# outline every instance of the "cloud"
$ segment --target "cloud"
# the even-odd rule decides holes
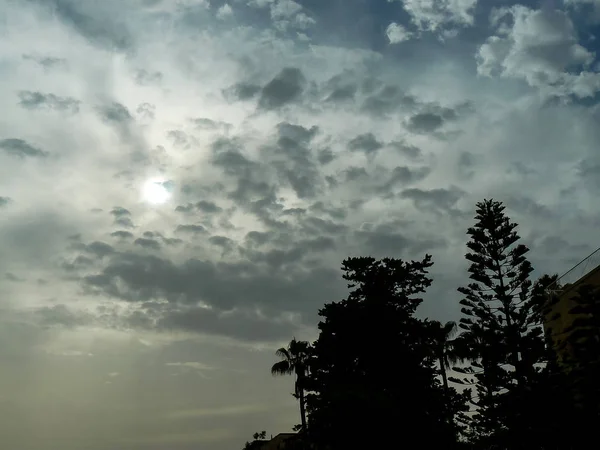
[[[80,102],[72,97],[61,97],[50,93],[44,94],[40,92],[26,91],[20,91],[19,96],[20,100],[19,104],[25,108],[30,109],[45,109],[76,113],[79,111]]]
[[[62,67],[66,66],[67,61],[63,58],[59,58],[50,56],[39,56],[28,54],[21,55],[24,60],[32,61],[46,69],[50,69]]]
[[[474,22],[473,12],[477,4],[477,0],[402,0],[403,6],[406,11],[411,17],[412,22],[422,31],[430,31],[434,32],[449,27],[463,27],[472,26]],[[387,0],[391,2],[401,0]]]
[[[216,14],[217,18],[224,20],[230,18],[233,14],[233,10],[229,4],[225,3],[220,7],[219,8]]]
[[[368,133],[361,135],[357,136],[348,143],[348,147],[352,150],[359,150],[364,152],[368,154],[375,152],[383,147],[384,144],[378,141],[377,140],[373,133]]]
[[[4,150],[4,152],[12,156],[23,158],[43,158],[48,156],[47,152],[35,147],[22,139],[16,138],[9,138],[0,140],[0,149]]]
[[[12,199],[8,197],[2,196],[0,196],[0,208],[7,206],[8,204],[12,202]]]
[[[299,99],[304,89],[306,82],[305,78],[302,72],[299,68],[290,67],[285,68],[261,89],[259,101],[259,107],[266,109],[276,109]]]
[[[124,51],[132,48],[134,44],[134,39],[126,25],[121,18],[114,15],[110,4],[103,7],[99,7],[95,4],[85,4],[72,0],[54,0],[44,1],[34,0],[46,8],[48,12],[54,15],[65,24],[79,33],[91,43],[100,47]]]
[[[98,110],[102,118],[108,123],[121,124],[125,124],[133,120],[133,118],[128,109],[123,105],[117,102],[112,102],[111,104],[105,105],[98,107]]]
[[[545,8],[536,10],[520,5],[497,10],[493,17],[493,23],[497,29],[497,34],[488,38],[486,42],[479,48],[477,56],[478,72],[483,75],[490,76],[496,75],[524,79],[530,85],[544,89],[549,94],[561,96],[574,94],[578,97],[593,96],[600,88],[600,76],[590,71],[590,65],[595,59],[595,54],[579,44],[576,30],[572,21],[566,12],[560,10]]]
[[[388,38],[390,44],[397,44],[408,40],[412,38],[412,33],[403,26],[394,22],[391,22],[386,29],[386,35]]]
[[[129,239],[133,238],[133,234],[130,232],[122,230],[118,230],[111,233],[111,236],[122,239]]]
[[[419,133],[430,133],[436,131],[441,128],[444,123],[444,119],[440,115],[431,113],[420,113],[410,117],[407,125],[410,130]]]
[[[142,247],[147,249],[159,251],[161,247],[159,242],[153,239],[143,238],[139,238],[134,241],[134,244]]]
[[[406,189],[400,193],[400,197],[412,200],[417,208],[425,212],[432,212],[436,213],[447,212],[452,212],[456,204],[464,194],[461,190],[455,187],[449,188],[451,189],[440,188],[425,190],[418,188],[412,188]]]

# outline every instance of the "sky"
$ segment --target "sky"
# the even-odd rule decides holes
[[[339,267],[347,256],[417,259],[432,253],[434,281],[418,314],[442,321],[460,317],[458,287],[467,283],[466,230],[473,222],[475,203],[489,197],[504,202],[530,252],[536,275],[565,272],[600,245],[600,125],[600,0],[529,1],[473,0],[0,0],[0,341],[0,434],[3,448],[34,450],[147,450],[238,449],[255,431],[286,432],[299,422],[291,378],[272,378],[273,351],[293,338],[315,340],[318,309],[326,302],[339,301],[349,293]]]

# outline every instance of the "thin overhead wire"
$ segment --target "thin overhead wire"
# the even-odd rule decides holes
[[[551,292],[556,289],[556,286],[559,286],[561,281],[575,270],[581,265],[585,273],[590,260],[595,254],[600,253],[600,247],[594,251],[566,272],[560,276],[551,284],[546,288],[547,292]]]

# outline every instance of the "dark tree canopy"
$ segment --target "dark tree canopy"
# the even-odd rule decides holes
[[[443,389],[436,377],[436,359],[432,347],[434,336],[431,323],[417,319],[413,315],[422,300],[419,296],[431,283],[426,270],[432,265],[430,255],[420,261],[405,262],[397,259],[349,258],[343,262],[344,277],[353,289],[347,299],[328,304],[320,311],[319,338],[315,343],[309,385],[312,392],[308,397],[311,424],[309,430],[318,441],[334,450],[338,448],[372,448],[389,442],[390,433],[401,434],[408,447],[418,443],[425,446],[452,445],[455,441],[453,429],[449,424]],[[415,433],[415,430],[430,430],[425,434]]]

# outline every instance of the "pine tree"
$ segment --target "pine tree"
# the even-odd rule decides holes
[[[520,237],[516,231],[517,224],[511,222],[504,212],[505,207],[499,201],[485,200],[476,204],[475,225],[466,231],[470,238],[466,259],[471,263],[468,269],[472,283],[457,290],[465,296],[461,301],[463,317],[459,323],[464,332],[460,338],[468,343],[470,352],[475,361],[463,372],[474,376],[477,394],[474,400],[477,410],[473,422],[474,430],[483,442],[506,442],[512,436],[525,433],[527,424],[518,403],[540,373],[538,364],[544,360],[545,350],[539,314],[532,299],[530,275],[533,269],[525,255],[530,250],[519,242]]]

